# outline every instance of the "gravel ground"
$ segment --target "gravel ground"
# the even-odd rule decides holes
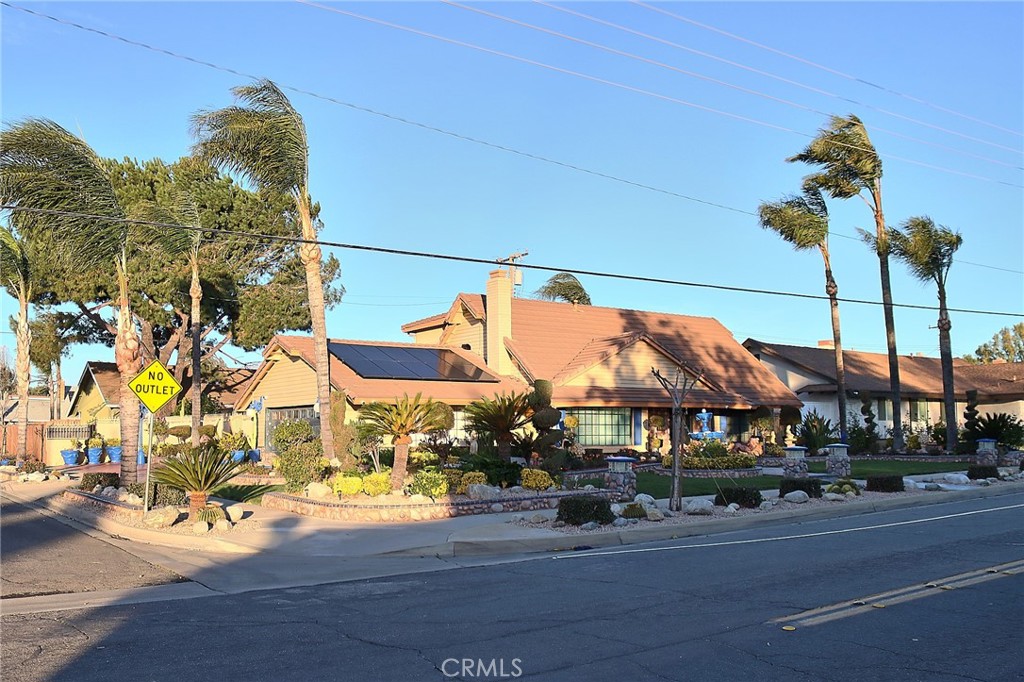
[[[193,524],[187,520],[188,505],[178,507],[180,513],[179,520],[172,526],[168,528],[155,529],[143,523],[141,518],[137,518],[124,515],[115,516],[117,522],[127,526],[170,534],[183,535],[194,535],[192,528]],[[202,537],[235,536],[257,530],[262,527],[262,522],[251,517],[253,512],[247,512],[250,518],[244,518],[229,530],[223,531],[212,528]],[[61,500],[61,504],[75,505],[93,512],[97,510],[96,506],[84,501],[75,501],[65,498]]]
[[[764,515],[779,511],[822,506],[847,504],[847,502],[835,502],[817,498],[812,498],[804,503],[793,503],[779,500],[768,510],[741,508],[736,513],[725,513],[725,507],[715,506],[713,515],[690,515],[679,513],[660,521],[639,520],[635,523],[621,528],[633,528],[670,525],[680,525],[713,519],[731,518],[755,515]],[[602,526],[595,530],[585,531],[578,527],[569,525],[558,527],[553,526],[554,517],[553,513],[545,523],[530,523],[529,519],[534,515],[529,513],[523,520],[514,520],[509,523],[529,528],[549,529],[569,535],[584,535],[618,529],[610,525]],[[934,495],[942,495],[941,491],[930,492],[919,489],[900,493],[886,493],[862,491],[861,495],[850,501],[857,502],[868,500],[878,500],[914,496],[925,494]],[[661,509],[667,514],[667,510]]]

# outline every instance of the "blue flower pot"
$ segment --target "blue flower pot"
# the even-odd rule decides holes
[[[7,466],[11,464],[11,460],[9,459],[0,459],[0,466]]]
[[[111,463],[120,463],[122,458],[122,446],[107,446],[106,449],[107,454]]]
[[[68,449],[60,451],[62,457],[65,465],[72,466],[77,464],[80,454],[78,450],[74,449]]]
[[[260,451],[257,449],[253,449],[248,451],[248,458],[251,462],[255,463],[260,461]]]
[[[238,450],[234,451],[231,451],[231,457],[234,462],[240,462],[244,461],[246,454],[246,450]]]
[[[102,457],[103,451],[103,447],[88,447],[86,452],[88,459],[88,464],[93,465],[99,464]]]

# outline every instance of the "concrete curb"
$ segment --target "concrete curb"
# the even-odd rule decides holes
[[[752,528],[784,525],[793,521],[814,521],[846,517],[967,500],[979,499],[1024,493],[1024,483],[1010,483],[974,490],[923,493],[912,497],[883,500],[839,503],[811,509],[795,509],[763,515],[754,515],[728,519],[717,519],[682,525],[670,525],[557,537],[461,541],[457,539],[442,544],[388,553],[389,556],[437,556],[446,557],[568,551],[578,547],[605,547],[627,545],[728,532]]]
[[[129,540],[153,545],[204,552],[212,552],[238,554],[255,554],[260,551],[219,538],[179,535],[138,528],[120,523],[101,514],[95,513],[78,505],[59,503],[60,495],[43,498],[37,501],[22,497],[6,488],[2,494],[17,502],[23,504],[62,522],[72,521],[68,525],[80,524],[93,529],[111,538]]]

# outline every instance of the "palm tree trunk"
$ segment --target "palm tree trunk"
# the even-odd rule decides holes
[[[128,299],[126,274],[122,271],[118,273],[121,287],[115,344],[115,359],[119,372],[120,384],[119,415],[122,447],[128,451],[122,457],[120,468],[121,484],[125,485],[138,481],[138,466],[136,456],[138,449],[140,402],[128,385],[141,369],[140,345]]]
[[[19,298],[19,314],[17,326],[16,375],[18,398],[18,432],[15,455],[19,458],[27,458],[28,420],[29,387],[31,366],[30,355],[31,333],[28,316],[28,297],[22,294]]]
[[[498,437],[497,442],[497,451],[500,458],[507,462],[511,460],[511,440],[504,440]]]
[[[889,249],[884,216],[882,211],[880,178],[876,182],[872,193],[874,200],[874,213],[876,225],[877,254],[879,259],[881,287],[888,356],[890,379],[890,390],[892,398],[893,425],[892,432],[894,449],[898,451],[904,449],[905,445],[902,423],[902,410],[901,389],[890,276],[889,267]]]
[[[321,262],[322,254],[319,245],[314,243],[305,243],[300,248],[300,253],[305,270],[309,308],[313,333],[315,367],[317,382],[317,397],[320,415],[320,436],[325,457],[329,459],[335,457],[333,437],[330,421],[330,386],[328,340],[326,328],[324,295],[321,271]],[[312,224],[308,195],[304,194],[297,202],[302,225],[302,235],[305,240],[315,241],[317,236]]]
[[[192,336],[191,348],[192,370],[192,392],[191,436],[192,446],[197,448],[200,444],[200,427],[202,419],[201,402],[201,374],[200,370],[201,350],[201,338],[200,309],[202,297],[202,290],[199,278],[198,262],[192,261],[191,286],[190,285]]]
[[[957,443],[958,435],[953,365],[950,331],[952,325],[948,315],[945,286],[940,282],[938,290],[939,305],[940,309],[938,323],[941,366],[943,386],[944,419],[946,426],[946,450],[953,451]]]
[[[841,338],[840,317],[838,299],[838,286],[834,279],[830,264],[828,249],[822,245],[821,249],[825,263],[826,291],[830,303],[836,373],[837,394],[839,414],[840,436],[840,442],[847,443],[848,437],[847,399],[844,362]]]
[[[395,448],[395,453],[391,477],[391,484],[392,490],[400,490],[403,486],[407,471],[408,458],[411,439],[407,437],[401,437],[394,440]]]
[[[192,491],[187,493],[189,504],[189,520],[195,520],[196,513],[201,509],[207,506],[208,496],[205,492]]]

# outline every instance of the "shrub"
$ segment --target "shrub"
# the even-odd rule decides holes
[[[299,420],[281,422],[274,430],[273,435],[273,444],[275,449],[278,453],[282,453],[288,450],[295,445],[312,441],[317,437],[310,422]]]
[[[849,492],[852,492],[859,496],[861,493],[859,486],[855,482],[850,479],[838,479],[837,481],[826,488],[826,492],[837,494],[845,494]]]
[[[104,488],[109,487],[119,487],[120,483],[120,475],[112,473],[87,473],[82,476],[79,488],[90,492],[97,484]]]
[[[506,461],[492,456],[478,455],[471,458],[466,464],[467,468],[484,473],[489,485],[504,487],[513,486],[519,483],[522,467],[518,464]]]
[[[217,434],[217,425],[199,425],[199,435],[202,437],[211,438],[215,438]]]
[[[552,477],[545,471],[534,469],[524,468],[521,472],[521,484],[523,488],[540,491],[546,490],[555,485]]]
[[[812,498],[820,498],[822,495],[821,480],[814,478],[808,478],[806,479],[783,479],[780,481],[779,494],[780,499],[790,492],[798,490],[805,492]]]
[[[967,477],[973,480],[991,478],[999,478],[998,468],[995,466],[983,465],[969,465],[967,472]]]
[[[151,508],[166,506],[181,506],[187,502],[187,495],[184,490],[165,485],[160,485],[150,482],[150,491],[149,502]],[[126,489],[129,494],[134,494],[141,498],[145,501],[145,484],[140,482],[138,483],[131,483],[126,486]]]
[[[439,455],[433,452],[425,451],[410,451],[408,458],[408,464],[410,469],[421,469],[428,466],[437,466],[440,461]]]
[[[363,489],[363,482],[361,477],[342,474],[338,474],[331,481],[332,490],[337,494],[341,496],[350,497],[361,493]]]
[[[408,488],[410,494],[414,494],[424,495],[434,499],[441,497],[447,494],[449,489],[449,483],[448,479],[442,472],[432,471],[419,471],[413,477],[413,479]]]
[[[32,458],[34,459],[26,459],[23,463],[20,472],[26,474],[40,472],[44,472],[48,469],[41,460]]]
[[[836,440],[838,436],[838,429],[830,420],[817,413],[813,408],[803,419],[796,429],[798,440],[803,446],[807,447],[809,455],[813,456],[817,454],[818,450]]]
[[[564,498],[559,501],[556,519],[568,524],[578,526],[593,521],[603,525],[611,523],[615,517],[611,510],[608,498],[584,495]]]
[[[734,454],[711,458],[707,458],[691,456],[683,457],[680,461],[680,468],[685,469],[697,469],[701,470],[720,469],[737,469],[754,467],[756,463],[756,457],[751,455]],[[671,468],[671,458],[667,457],[662,461],[666,468]]]
[[[488,480],[485,473],[477,471],[472,471],[463,473],[456,489],[457,494],[466,494],[468,490],[469,485],[478,484],[487,484]]]
[[[286,491],[291,492],[298,492],[311,482],[322,480],[326,474],[320,441],[316,439],[308,442],[301,442],[291,445],[287,450],[279,451],[277,466],[285,481]]]
[[[181,441],[188,439],[191,435],[191,427],[187,425],[183,425],[181,426],[176,426],[168,428],[167,433]]]
[[[728,456],[729,452],[726,444],[719,440],[714,439],[704,440],[693,439],[683,447],[683,454],[688,457],[708,458]]]
[[[858,425],[854,425],[849,428],[848,438],[849,450],[849,454],[860,454],[864,453],[875,454],[878,450],[878,442],[877,437],[871,434],[865,427]]]
[[[715,496],[714,503],[717,506],[725,506],[731,503],[735,503],[747,508],[756,508],[764,501],[760,490],[754,488],[744,487],[727,487],[720,490]]]
[[[187,444],[178,444],[164,443],[159,446],[158,451],[159,456],[164,459],[179,456],[182,452],[187,451],[190,446]]]
[[[868,476],[866,480],[866,488],[868,491],[881,492],[902,492],[905,490],[902,475],[881,475],[879,476]]]
[[[968,433],[968,438],[975,441],[982,438],[989,438],[994,439],[999,443],[1011,447],[1018,447],[1024,444],[1024,424],[1016,416],[1005,413],[992,414],[987,412],[984,416],[978,418],[976,427]]]
[[[910,433],[908,437],[906,442],[908,450],[916,451],[922,449],[922,444],[920,434],[916,433]]]
[[[443,475],[447,478],[449,491],[457,491],[464,474],[460,469],[452,468],[447,468],[442,470]]]
[[[195,511],[194,520],[197,521],[205,521],[212,525],[221,520],[226,519],[226,515],[223,509],[218,505],[208,505]]]
[[[646,518],[646,510],[644,506],[638,503],[631,503],[622,508],[621,517],[628,518],[632,518],[641,519]]]
[[[369,474],[362,479],[362,490],[368,495],[372,497],[383,495],[391,492],[391,477],[389,471],[382,471]]]
[[[776,458],[785,456],[785,452],[782,446],[777,443],[771,442],[763,444],[763,456]]]

